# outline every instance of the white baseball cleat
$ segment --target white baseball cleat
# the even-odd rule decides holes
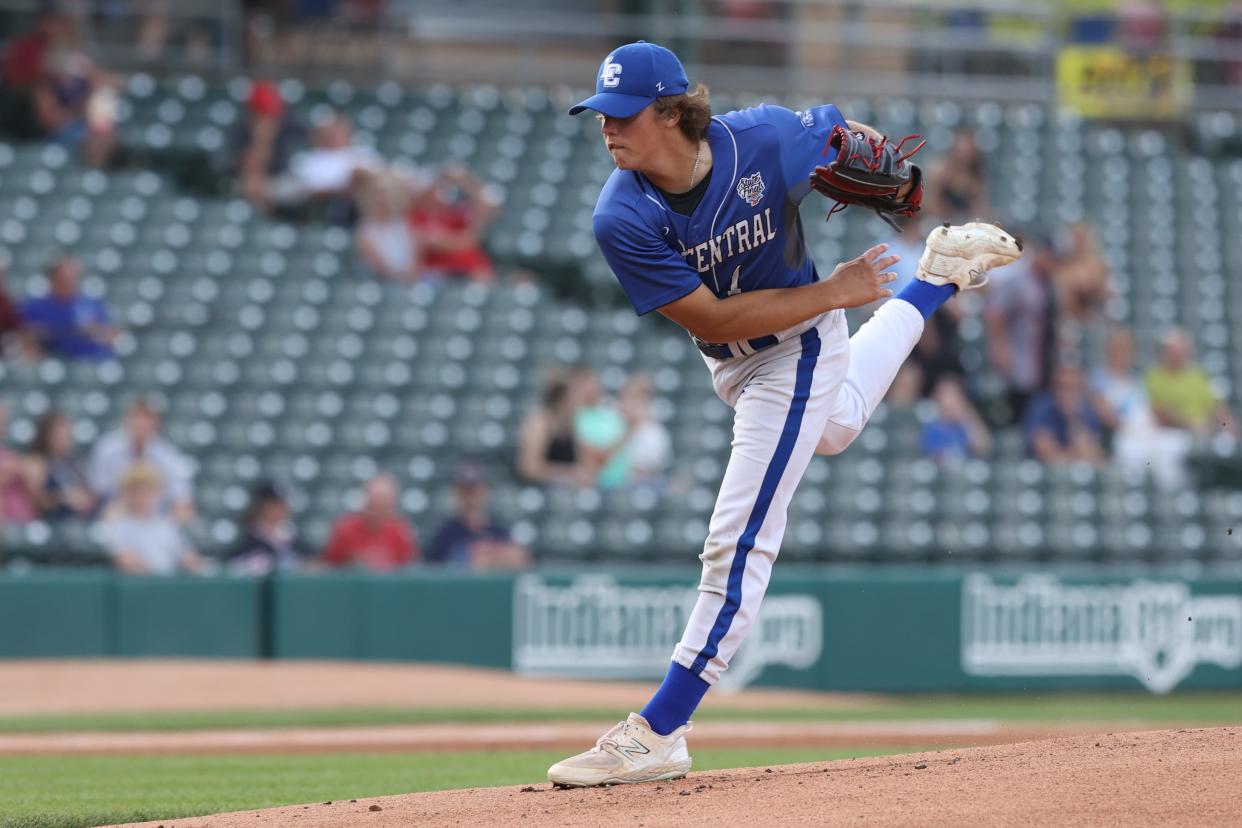
[[[684,777],[692,766],[684,735],[690,728],[689,722],[666,736],[655,733],[644,718],[636,713],[631,713],[628,718],[604,734],[592,749],[554,764],[548,771],[548,779],[559,787],[582,787],[676,779]]]
[[[973,222],[962,225],[942,225],[929,233],[917,270],[917,278],[937,285],[954,284],[964,291],[982,287],[987,283],[989,271],[993,268],[1008,264],[1020,257],[1022,250],[1022,241],[997,225],[980,222]]]

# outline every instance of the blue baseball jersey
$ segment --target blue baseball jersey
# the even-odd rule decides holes
[[[833,128],[846,122],[835,106],[827,105],[796,112],[779,106],[763,105],[714,117],[706,133],[713,157],[712,177],[702,199],[689,217],[671,210],[662,192],[640,173],[615,169],[603,188],[594,210],[593,225],[599,248],[640,316],[684,297],[703,284],[721,298],[744,291],[801,286],[819,280],[805,243],[797,207],[810,191],[809,177],[815,166],[832,161],[834,150],[824,151]]]

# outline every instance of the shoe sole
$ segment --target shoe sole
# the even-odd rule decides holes
[[[689,770],[689,766],[676,765],[672,767],[654,768],[641,774],[634,774],[627,776],[608,777],[595,781],[584,781],[565,779],[555,779],[549,778],[554,787],[567,789],[626,784],[638,784],[646,782],[665,781],[680,779],[685,777]]]

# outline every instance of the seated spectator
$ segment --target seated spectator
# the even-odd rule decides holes
[[[923,425],[920,442],[923,454],[932,459],[943,461],[985,456],[991,449],[991,438],[986,426],[975,411],[958,380],[951,376],[946,376],[939,381],[933,390],[932,398],[936,407],[936,417]]]
[[[0,262],[0,358],[7,352],[11,352],[19,345],[28,347],[29,343],[24,336],[25,332],[24,324],[19,307],[9,294],[6,281],[6,268]]]
[[[422,272],[419,246],[414,229],[407,219],[409,197],[403,182],[389,174],[367,174],[362,176],[359,191],[360,220],[355,231],[355,246],[364,268],[377,278],[399,283],[410,283],[418,280]]]
[[[46,71],[49,54],[72,46],[77,40],[74,24],[69,15],[54,8],[45,8],[39,15],[33,29],[15,37],[5,44],[3,68],[3,85],[8,107],[3,113],[3,128],[23,140],[33,140],[42,137],[44,133],[35,112],[34,93]]]
[[[116,147],[116,127],[118,102],[117,79],[103,70],[88,56],[74,47],[61,46],[47,54],[40,78],[33,90],[34,113],[44,135],[52,141],[70,150],[80,150],[87,163],[95,167],[107,166]]]
[[[1057,286],[1062,310],[1070,318],[1085,320],[1100,313],[1113,292],[1110,269],[1100,253],[1098,243],[1094,229],[1085,222],[1076,222],[1067,228],[1068,242],[1066,250],[1057,262],[1054,280]]]
[[[181,570],[198,573],[205,571],[203,561],[183,536],[177,524],[160,509],[162,485],[159,473],[153,466],[140,462],[128,467],[120,482],[120,494],[116,503],[110,506],[99,526],[99,537],[117,569],[130,574],[171,575]]]
[[[1183,329],[1172,329],[1165,336],[1162,342],[1159,364],[1149,372],[1146,378],[1146,388],[1157,424],[1164,428],[1180,429],[1190,433],[1197,440],[1203,440],[1220,432],[1237,433],[1236,422],[1226,402],[1217,393],[1207,372],[1194,361],[1194,349],[1191,339]]]
[[[8,430],[9,412],[7,404],[0,400],[0,526],[8,524],[24,524],[36,518],[37,512],[36,504],[29,487],[21,456],[4,445]]]
[[[71,421],[64,414],[50,410],[39,418],[30,451],[26,459],[26,473],[29,486],[34,495],[40,514],[46,519],[53,520],[67,518],[89,519],[95,517],[100,498],[91,490],[86,468],[76,455]]]
[[[1127,329],[1118,328],[1111,331],[1106,345],[1105,364],[1091,374],[1090,384],[1099,417],[1104,426],[1114,432],[1119,432],[1125,428],[1127,422],[1148,418],[1148,404],[1146,390],[1135,369],[1135,346],[1132,335]]]
[[[478,569],[518,569],[530,566],[530,552],[513,540],[508,529],[498,523],[488,510],[489,489],[482,470],[472,465],[465,465],[457,471],[454,490],[454,515],[436,533],[428,547],[426,560],[431,563]]]
[[[330,218],[343,222],[345,217],[340,211],[353,203],[351,188],[358,173],[378,171],[384,167],[383,159],[373,149],[354,143],[352,125],[343,115],[335,114],[312,130],[310,149],[294,155],[290,162],[290,173],[274,185],[273,198],[278,203],[297,203],[312,199],[324,201],[333,212]]]
[[[390,571],[416,562],[420,555],[411,526],[397,511],[399,494],[396,480],[391,475],[381,474],[369,480],[364,489],[364,502],[360,511],[342,516],[334,526],[322,557],[323,563],[336,567],[352,565],[376,571]]]
[[[275,571],[292,571],[302,567],[307,556],[297,544],[289,506],[277,488],[269,482],[263,482],[254,489],[243,522],[239,540],[226,557],[226,568],[234,574],[265,575]]]
[[[624,480],[615,476],[605,478],[602,474],[605,468],[623,448],[629,436],[629,427],[619,408],[610,400],[606,400],[597,373],[588,365],[579,365],[570,372],[569,392],[574,412],[574,426],[580,453],[584,463],[595,475],[595,484],[603,486],[614,486]]]
[[[950,148],[944,157],[933,166],[927,177],[925,206],[937,219],[957,223],[989,218],[991,212],[988,195],[988,185],[984,155],[976,141],[971,127],[962,127],[955,132]]]
[[[993,366],[1005,381],[1007,409],[1006,416],[996,418],[1006,425],[1016,422],[1027,408],[1031,398],[1047,387],[1049,370],[1057,352],[1057,302],[1051,279],[1055,262],[1050,241],[1036,237],[1029,241],[1026,255],[1018,262],[994,270],[987,292],[984,317],[989,355]]]
[[[483,282],[494,281],[496,274],[494,265],[482,246],[484,233],[498,214],[500,203],[477,178],[460,165],[449,165],[444,168],[435,183],[416,200],[409,217],[425,248],[423,266],[429,273],[445,277],[460,277]]]
[[[134,462],[140,460],[154,468],[162,483],[158,505],[162,514],[170,514],[179,525],[185,525],[193,518],[194,512],[190,462],[178,449],[160,435],[161,424],[159,412],[150,400],[140,398],[132,403],[126,413],[123,426],[101,436],[92,451],[88,472],[92,490],[107,503],[119,495],[121,479]]]
[[[1081,372],[1073,366],[1061,365],[1054,371],[1050,390],[1032,398],[1023,420],[1023,429],[1030,455],[1048,465],[1056,465],[1081,462],[1097,465],[1103,462],[1105,455],[1102,442],[1104,430],[1086,393],[1085,382]]]
[[[48,270],[50,289],[48,296],[27,300],[22,310],[25,325],[36,347],[42,352],[66,359],[107,359],[113,356],[112,345],[119,333],[103,300],[85,295],[81,290],[82,267],[74,256],[61,256],[53,261]]]
[[[601,469],[598,480],[601,489],[625,485],[659,485],[663,483],[671,458],[672,441],[667,429],[655,419],[651,412],[652,392],[650,380],[645,376],[636,374],[628,378],[618,397],[618,408],[624,422],[624,433],[618,448]]]
[[[296,145],[303,141],[305,127],[286,107],[276,84],[269,80],[256,80],[252,84],[244,115],[240,120],[234,140],[236,151],[236,166],[242,195],[261,209],[269,209],[273,204],[272,182],[287,174]]]
[[[590,486],[594,478],[594,469],[586,463],[575,428],[575,400],[571,397],[569,383],[553,375],[546,383],[541,403],[527,414],[521,426],[518,444],[517,470],[520,477],[529,483],[575,486]]]

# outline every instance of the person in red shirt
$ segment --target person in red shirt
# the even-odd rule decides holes
[[[500,204],[481,181],[459,164],[450,164],[443,169],[435,182],[415,201],[409,214],[409,220],[424,248],[422,269],[432,276],[465,278],[490,284],[496,277],[495,267],[482,245],[484,233],[497,215]]]
[[[324,564],[333,567],[352,565],[376,571],[391,571],[416,562],[421,556],[410,525],[397,511],[398,489],[395,479],[391,475],[381,474],[369,480],[364,489],[364,502],[360,511],[342,516],[335,524],[322,558]]]

